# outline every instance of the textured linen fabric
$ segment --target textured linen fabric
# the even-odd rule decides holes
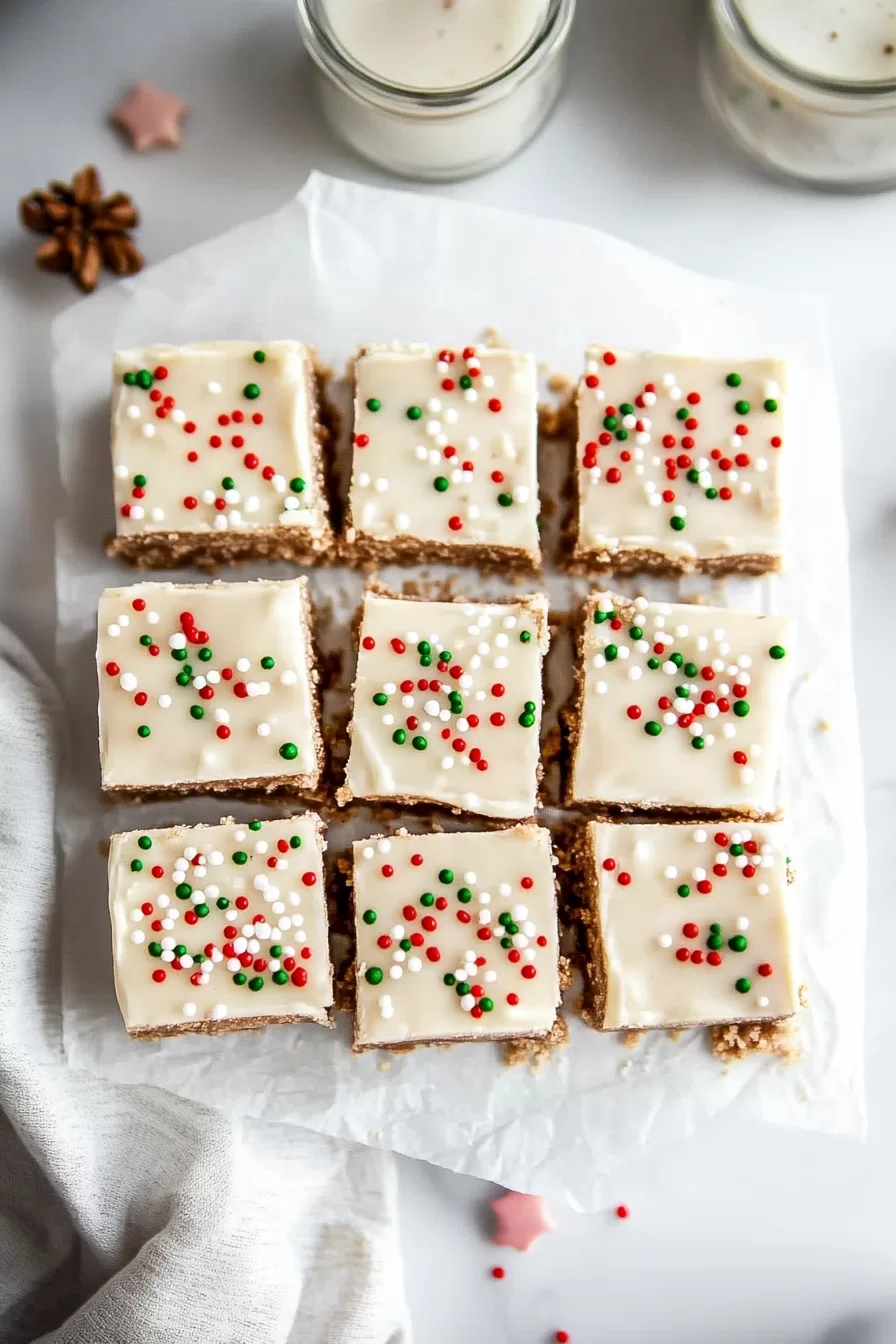
[[[62,738],[60,708],[52,687],[20,644],[0,626],[0,1175],[0,1341],[4,1344],[198,1344],[406,1344],[409,1340],[395,1218],[395,1181],[390,1156],[290,1127],[231,1118],[151,1087],[119,1087],[66,1068],[61,1034],[53,824],[57,744]],[[95,894],[61,890],[60,900],[93,899]]]

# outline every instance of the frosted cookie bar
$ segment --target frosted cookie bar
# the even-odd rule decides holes
[[[439,561],[531,569],[539,565],[537,450],[537,374],[534,356],[507,349],[470,346],[458,351],[398,344],[363,347],[356,358],[352,480],[345,538],[349,557],[362,561],[417,563]]]
[[[596,345],[586,351],[586,369],[577,394],[577,509],[572,565],[588,572],[607,570],[624,573],[646,570],[673,575],[695,570],[712,574],[761,574],[779,569],[781,553],[780,480],[786,373],[783,363],[772,359],[731,361],[615,351]]]
[[[583,866],[591,922],[585,926],[590,941],[586,977],[592,1024],[603,1030],[685,1027],[733,1022],[778,1020],[794,1013],[799,1005],[792,964],[784,827],[776,823],[744,826],[620,825],[589,823],[584,837]]]
[[[112,409],[112,455],[117,533],[106,550],[142,568],[170,568],[192,560],[200,564],[254,559],[287,559],[310,564],[328,554],[333,542],[322,465],[322,446],[327,436],[319,421],[317,382],[311,352],[297,341],[244,342],[234,341],[123,350],[115,355]]]
[[[218,1033],[307,1020],[330,1026],[333,997],[322,857],[325,846],[322,823],[315,815],[309,814],[282,819],[137,831],[112,836],[109,860],[110,909],[116,991],[127,1032],[133,1037],[154,1038],[190,1032]]]
[[[357,948],[354,1040],[357,1051],[380,1046],[546,1036],[555,1022],[560,999],[556,902],[550,832],[530,824],[506,829],[481,833],[410,835],[403,831],[354,843],[353,885]]]
[[[255,790],[292,793],[315,791],[325,763],[319,722],[316,667],[306,578],[277,582],[187,584],[149,583],[105,590],[99,603],[98,636],[99,718],[103,789],[108,793],[138,795]]]
[[[595,592],[582,607],[575,671],[577,690],[570,739],[566,802],[587,805],[612,815],[630,812],[659,812],[685,819],[703,816],[773,817],[776,810],[776,777],[781,752],[790,675],[787,654],[794,636],[788,619],[694,605],[654,603]]]
[[[495,818],[524,819],[536,811],[541,768],[539,736],[542,710],[542,662],[548,646],[547,598],[537,594],[506,602],[435,602],[398,596],[373,587],[365,595],[360,618],[358,657],[350,728],[351,743],[344,785],[336,796],[341,804],[357,798],[376,802],[431,803]]]

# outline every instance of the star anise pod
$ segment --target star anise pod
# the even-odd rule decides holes
[[[138,213],[130,197],[121,191],[104,198],[98,170],[92,165],[85,165],[69,183],[51,181],[46,190],[35,190],[20,200],[20,218],[25,227],[51,236],[37,249],[36,261],[39,268],[52,272],[69,272],[84,292],[93,291],[103,265],[118,276],[134,274],[143,267],[143,257],[134,244],[128,232],[138,224]]]

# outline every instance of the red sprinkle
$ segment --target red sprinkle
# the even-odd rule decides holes
[[[503,1267],[495,1266],[491,1271],[492,1277],[499,1280],[505,1278],[505,1271]]]
[[[615,1211],[617,1218],[624,1219],[629,1217],[629,1211],[628,1206],[621,1204],[617,1206]]]

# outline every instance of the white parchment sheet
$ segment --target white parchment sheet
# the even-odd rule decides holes
[[[123,1082],[148,1082],[213,1105],[389,1148],[512,1186],[596,1207],[604,1202],[607,1178],[640,1147],[690,1133],[729,1105],[753,1119],[857,1135],[863,1131],[862,1015],[865,867],[860,764],[852,675],[841,445],[822,305],[817,300],[708,280],[592,230],[414,194],[376,190],[314,174],[297,199],[274,214],[186,252],[77,304],[54,325],[54,376],[64,501],[58,533],[59,648],[72,736],[73,769],[62,798],[65,1038],[70,1063]],[[340,371],[358,343],[398,338],[461,346],[492,327],[557,370],[578,373],[588,341],[736,359],[772,353],[792,361],[788,442],[791,535],[787,576],[761,581],[691,584],[682,593],[797,615],[800,624],[782,792],[791,822],[801,979],[809,986],[810,1008],[801,1015],[803,1052],[793,1064],[755,1057],[725,1069],[709,1055],[702,1031],[674,1040],[650,1033],[632,1050],[571,1018],[571,1044],[538,1072],[504,1067],[498,1047],[488,1044],[421,1050],[389,1060],[376,1053],[353,1058],[344,1014],[336,1031],[275,1026],[261,1033],[133,1043],[125,1035],[114,999],[104,862],[97,845],[114,830],[273,812],[204,798],[144,806],[102,803],[96,742],[95,611],[100,589],[140,577],[102,556],[101,539],[114,522],[107,446],[110,361],[115,347],[209,339],[298,337],[316,346],[324,360]],[[326,605],[320,633],[325,650],[347,649],[347,621],[363,587],[359,576],[323,569],[310,573],[314,597]],[[563,448],[547,445],[542,489],[549,542],[555,538],[568,459]],[[566,692],[570,649],[560,634],[548,665],[551,714]],[[554,605],[564,611],[586,587],[549,570],[546,584]],[[371,823],[335,819],[328,841],[337,852]],[[503,583],[459,571],[455,591],[500,593]],[[223,577],[284,576],[284,566],[250,566]],[[676,589],[647,579],[637,590],[662,598]],[[346,698],[338,688],[326,696],[326,713],[338,712]],[[414,573],[385,570],[393,587]]]

